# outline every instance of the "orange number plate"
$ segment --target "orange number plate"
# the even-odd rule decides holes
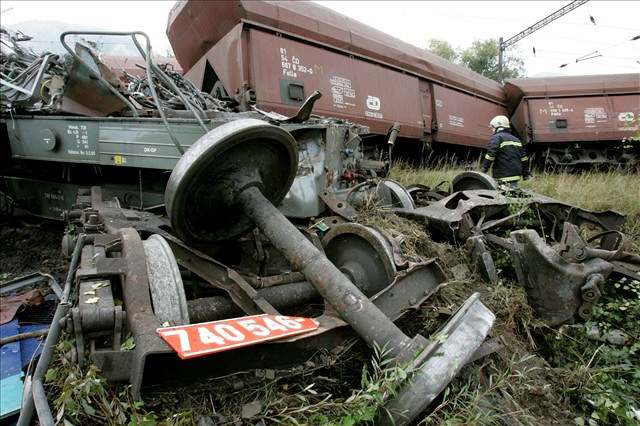
[[[319,325],[315,320],[310,318],[282,316],[264,314],[188,325],[158,328],[156,332],[174,349],[181,359],[188,359],[279,339],[312,331],[317,329]]]

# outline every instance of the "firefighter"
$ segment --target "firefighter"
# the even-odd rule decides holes
[[[637,149],[640,148],[640,144],[637,138],[631,137],[623,137],[622,142],[622,158],[626,161],[632,160],[636,151],[640,151]]]
[[[487,152],[483,160],[481,170],[486,173],[492,165],[492,176],[500,183],[514,188],[518,186],[520,179],[529,179],[529,160],[525,150],[520,140],[510,133],[510,127],[509,120],[506,116],[498,115],[490,121],[489,127],[493,129],[494,135],[489,139]]]

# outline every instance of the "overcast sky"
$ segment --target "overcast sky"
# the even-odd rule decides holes
[[[640,35],[640,1],[591,1],[517,43],[514,48],[519,50],[525,60],[527,75],[534,76],[542,73],[565,74],[629,73],[640,71],[640,40],[628,41],[635,36]],[[568,3],[568,1],[519,1],[417,2],[319,1],[324,5],[414,45],[424,47],[430,38],[444,39],[459,47],[466,47],[475,39],[510,37]],[[64,2],[60,1],[15,1],[3,0],[0,7],[3,12],[1,18],[2,25],[12,25],[29,20],[53,20],[118,31],[141,30],[148,33],[157,52],[164,53],[169,46],[165,31],[168,13],[174,1],[113,2],[105,1]],[[576,63],[574,60],[597,50],[603,56]],[[590,15],[595,19],[595,25],[590,22]],[[567,63],[567,67],[559,68],[562,63]],[[533,46],[537,50],[534,57]]]

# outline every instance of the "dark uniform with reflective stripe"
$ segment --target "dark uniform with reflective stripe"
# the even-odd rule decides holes
[[[636,151],[640,152],[640,142],[637,138],[631,137],[624,137],[622,140],[622,152],[623,158],[627,159],[631,159]]]
[[[503,127],[489,139],[488,149],[482,163],[482,171],[486,173],[493,163],[492,173],[494,178],[499,181],[505,183],[510,182],[513,186],[517,186],[517,182],[524,177],[528,177],[529,173],[529,160],[525,150],[520,140]]]

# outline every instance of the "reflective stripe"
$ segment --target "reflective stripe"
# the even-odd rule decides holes
[[[529,160],[528,156],[524,156],[526,157],[522,157],[521,160],[524,162]]]
[[[488,154],[486,154],[485,157],[485,159],[489,160],[490,161],[496,160],[495,159],[495,157],[491,156]]]
[[[517,141],[503,141],[502,143],[501,141],[499,148],[502,148],[508,146],[513,146],[522,147],[522,146],[521,142]]]
[[[519,176],[513,176],[497,178],[497,180],[498,180],[502,182],[508,182],[519,181],[521,178],[521,176],[517,175]]]

